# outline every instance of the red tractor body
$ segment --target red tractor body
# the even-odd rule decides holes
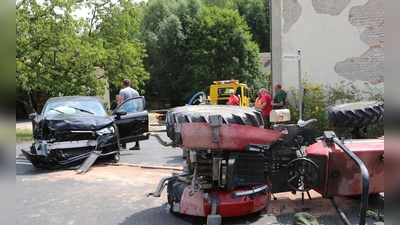
[[[285,136],[285,133],[275,131],[266,129],[262,129],[255,127],[232,124],[223,124],[219,127],[218,132],[219,142],[213,142],[214,130],[208,123],[196,122],[192,123],[182,123],[182,139],[185,148],[192,149],[222,149],[226,151],[232,150],[237,151],[246,151],[246,145],[249,144],[272,145],[278,140]]]
[[[268,191],[261,195],[253,196],[255,197],[244,196],[233,198],[232,197],[232,191],[222,190],[216,191],[218,190],[211,191],[201,190],[197,192],[192,196],[189,195],[190,191],[190,187],[186,187],[183,193],[182,198],[180,204],[180,213],[194,216],[199,216],[206,217],[212,214],[212,204],[206,200],[204,200],[203,196],[206,192],[212,199],[218,199],[218,206],[215,213],[224,217],[232,217],[254,213],[259,211],[265,208],[268,204],[270,197],[271,193]],[[233,192],[242,192],[248,190],[247,188],[236,188]],[[257,189],[257,186],[253,187]],[[262,185],[258,187],[262,187]]]
[[[362,177],[360,169],[356,163],[340,148],[336,144],[320,141],[310,146],[306,149],[307,157],[317,164],[320,174],[320,178],[318,184],[313,189],[325,197],[338,196],[362,195]],[[383,159],[384,149],[384,141],[383,137],[378,139],[363,139],[345,140],[344,145],[352,151],[364,164],[367,168],[370,176],[369,193],[378,193],[384,191],[384,163]]]
[[[242,216],[260,211],[268,205],[272,193],[299,191],[303,193],[313,189],[325,197],[329,197],[337,211],[341,211],[332,196],[361,195],[360,224],[364,224],[369,193],[384,192],[384,138],[368,139],[358,131],[363,127],[383,121],[383,103],[368,102],[340,106],[331,110],[330,121],[337,126],[354,128],[352,132],[353,138],[341,141],[333,131],[325,131],[323,137],[316,138],[317,120],[311,119],[298,124],[274,124],[274,130],[263,129],[263,120],[261,111],[245,107],[236,107],[208,105],[171,108],[166,115],[166,130],[171,142],[167,143],[156,134],[152,134],[165,146],[181,147],[185,153],[186,160],[183,166],[183,173],[179,174],[175,173],[161,180],[155,192],[147,194],[159,198],[163,189],[167,187],[168,200],[172,211],[190,215],[207,217],[207,224],[220,224],[222,217]],[[343,221],[348,225],[347,219],[340,213]]]

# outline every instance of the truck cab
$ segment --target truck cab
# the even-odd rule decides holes
[[[247,85],[239,82],[239,80],[221,80],[217,81],[214,81],[212,85],[210,86],[209,101],[211,104],[220,105],[224,105],[228,104],[228,100],[230,96],[229,94],[229,90],[232,89],[235,91],[235,94],[239,99],[240,106],[250,106],[250,102],[251,90]]]

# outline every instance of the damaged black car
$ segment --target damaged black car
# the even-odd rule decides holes
[[[126,100],[109,115],[102,102],[97,97],[74,96],[72,97],[57,97],[51,98],[47,101],[40,114],[33,113],[29,115],[33,125],[33,135],[34,141],[31,146],[29,151],[21,150],[27,159],[36,167],[57,168],[78,165],[87,160],[91,154],[96,153],[96,157],[107,158],[114,162],[118,162],[120,158],[120,145],[131,142],[145,140],[149,138],[148,133],[148,113],[145,109],[145,100],[143,96],[131,98]]]

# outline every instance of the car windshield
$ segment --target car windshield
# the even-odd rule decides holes
[[[104,108],[102,104],[99,100],[95,99],[85,98],[74,98],[68,99],[54,99],[47,102],[43,110],[42,114],[45,116],[54,114],[87,115],[103,116],[107,116],[107,113]]]
[[[218,88],[218,95],[221,96],[229,96],[229,93],[230,89],[233,89],[233,87],[226,87],[224,88]]]

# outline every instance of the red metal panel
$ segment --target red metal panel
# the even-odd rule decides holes
[[[187,187],[186,187],[183,192],[182,197],[180,203],[180,213],[188,215],[197,216],[207,216],[211,211],[206,215],[204,209],[204,205],[205,201],[202,196],[204,194],[203,190],[198,191],[193,194],[195,195],[189,196],[190,191],[192,190]]]
[[[326,142],[322,141],[316,143],[306,148],[307,157],[311,159],[311,160],[316,159],[320,159],[324,162],[323,165],[314,161],[319,167],[319,170],[323,170],[326,172],[322,174],[321,173],[321,177],[319,177],[318,185],[314,188],[314,190],[322,195],[325,195],[327,187],[326,185],[328,181],[328,174],[329,150],[326,144]]]
[[[326,185],[326,193],[320,193],[326,197],[333,196],[337,196],[362,195],[362,178],[360,170],[356,163],[344,152],[336,145],[334,144],[327,146],[322,143],[317,144],[307,149],[307,155],[310,149],[315,155],[319,150],[321,154],[325,154],[324,151],[329,152],[329,161]],[[345,141],[345,145],[358,157],[361,159],[369,171],[370,179],[369,193],[378,193],[384,191],[384,163],[381,159],[381,156],[384,152],[384,141],[382,137],[381,139],[364,139]],[[332,173],[339,173],[337,178],[332,177]]]
[[[213,128],[207,123],[195,122],[197,123],[182,123],[182,140],[184,148],[193,149],[213,149],[236,150],[245,150],[246,144],[251,143],[256,144],[271,145],[284,136],[284,133],[266,129],[248,126],[233,124],[222,124],[222,126],[218,128],[220,141],[219,144],[213,142]]]
[[[212,205],[203,199],[202,197],[204,193],[208,193],[211,198],[215,199],[217,198],[219,202],[217,206],[217,213],[223,217],[232,217],[245,215],[257,212],[261,210],[267,206],[269,202],[271,195],[269,189],[266,195],[261,194],[257,196],[252,199],[248,196],[238,197],[233,199],[229,196],[233,193],[225,190],[216,191],[202,190],[197,191],[192,197],[188,195],[191,190],[186,186],[180,204],[180,213],[195,216],[200,216],[205,217],[211,214]],[[238,188],[234,191],[244,191],[244,188]],[[251,187],[246,190],[252,189]]]

